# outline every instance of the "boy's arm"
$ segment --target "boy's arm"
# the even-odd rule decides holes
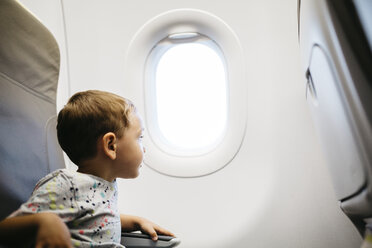
[[[35,242],[35,248],[44,247],[72,247],[69,230],[63,221],[56,215],[52,213],[36,213],[38,214],[33,214],[8,218],[0,222],[0,243],[4,245],[14,246],[16,245],[24,247],[26,243],[30,243]]]
[[[155,241],[158,239],[158,234],[172,236],[174,237],[175,235],[169,231],[161,227],[156,224],[141,217],[128,215],[121,214],[120,216],[121,222],[122,231],[126,232],[139,231],[140,231],[149,235],[150,235],[151,239]]]

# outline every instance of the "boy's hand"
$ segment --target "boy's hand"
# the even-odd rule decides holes
[[[158,239],[158,235],[165,235],[175,237],[175,235],[169,231],[148,220],[147,219],[135,216],[125,215],[122,214],[121,217],[122,230],[125,231],[131,232],[132,231],[140,231],[149,235],[154,242]]]
[[[138,224],[140,228],[141,232],[148,234],[149,234],[152,240],[155,241],[158,239],[158,235],[163,235],[172,236],[174,237],[175,235],[169,231],[161,227],[154,223],[143,218],[139,218],[140,220]]]
[[[65,224],[57,215],[50,213],[38,213],[38,229],[36,235],[35,244],[35,248],[52,247],[67,247],[72,248],[70,232]]]

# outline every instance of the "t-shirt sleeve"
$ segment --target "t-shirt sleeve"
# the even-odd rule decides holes
[[[51,212],[56,214],[63,219],[64,222],[68,222],[74,220],[78,214],[79,210],[76,202],[75,195],[75,188],[73,184],[70,180],[65,174],[60,171],[57,171],[53,173],[48,175],[39,181],[36,186],[31,196],[28,201],[22,204],[18,210],[13,213],[10,217],[43,212]]]

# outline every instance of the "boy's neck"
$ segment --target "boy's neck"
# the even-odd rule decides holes
[[[105,167],[108,165],[105,162],[101,161],[97,161],[96,157],[93,159],[85,160],[78,165],[78,169],[77,171],[81,173],[93,175],[101,178],[109,182],[113,182],[116,178],[112,175],[111,174],[109,169]]]

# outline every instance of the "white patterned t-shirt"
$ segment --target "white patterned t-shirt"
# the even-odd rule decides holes
[[[29,200],[25,203],[15,212],[10,217],[33,213],[46,212],[51,212],[57,214],[66,224],[70,230],[72,243],[74,247],[125,247],[120,245],[121,233],[121,229],[120,216],[117,209],[117,186],[116,181],[110,182],[98,177],[66,169],[61,169],[47,175],[38,182]]]

